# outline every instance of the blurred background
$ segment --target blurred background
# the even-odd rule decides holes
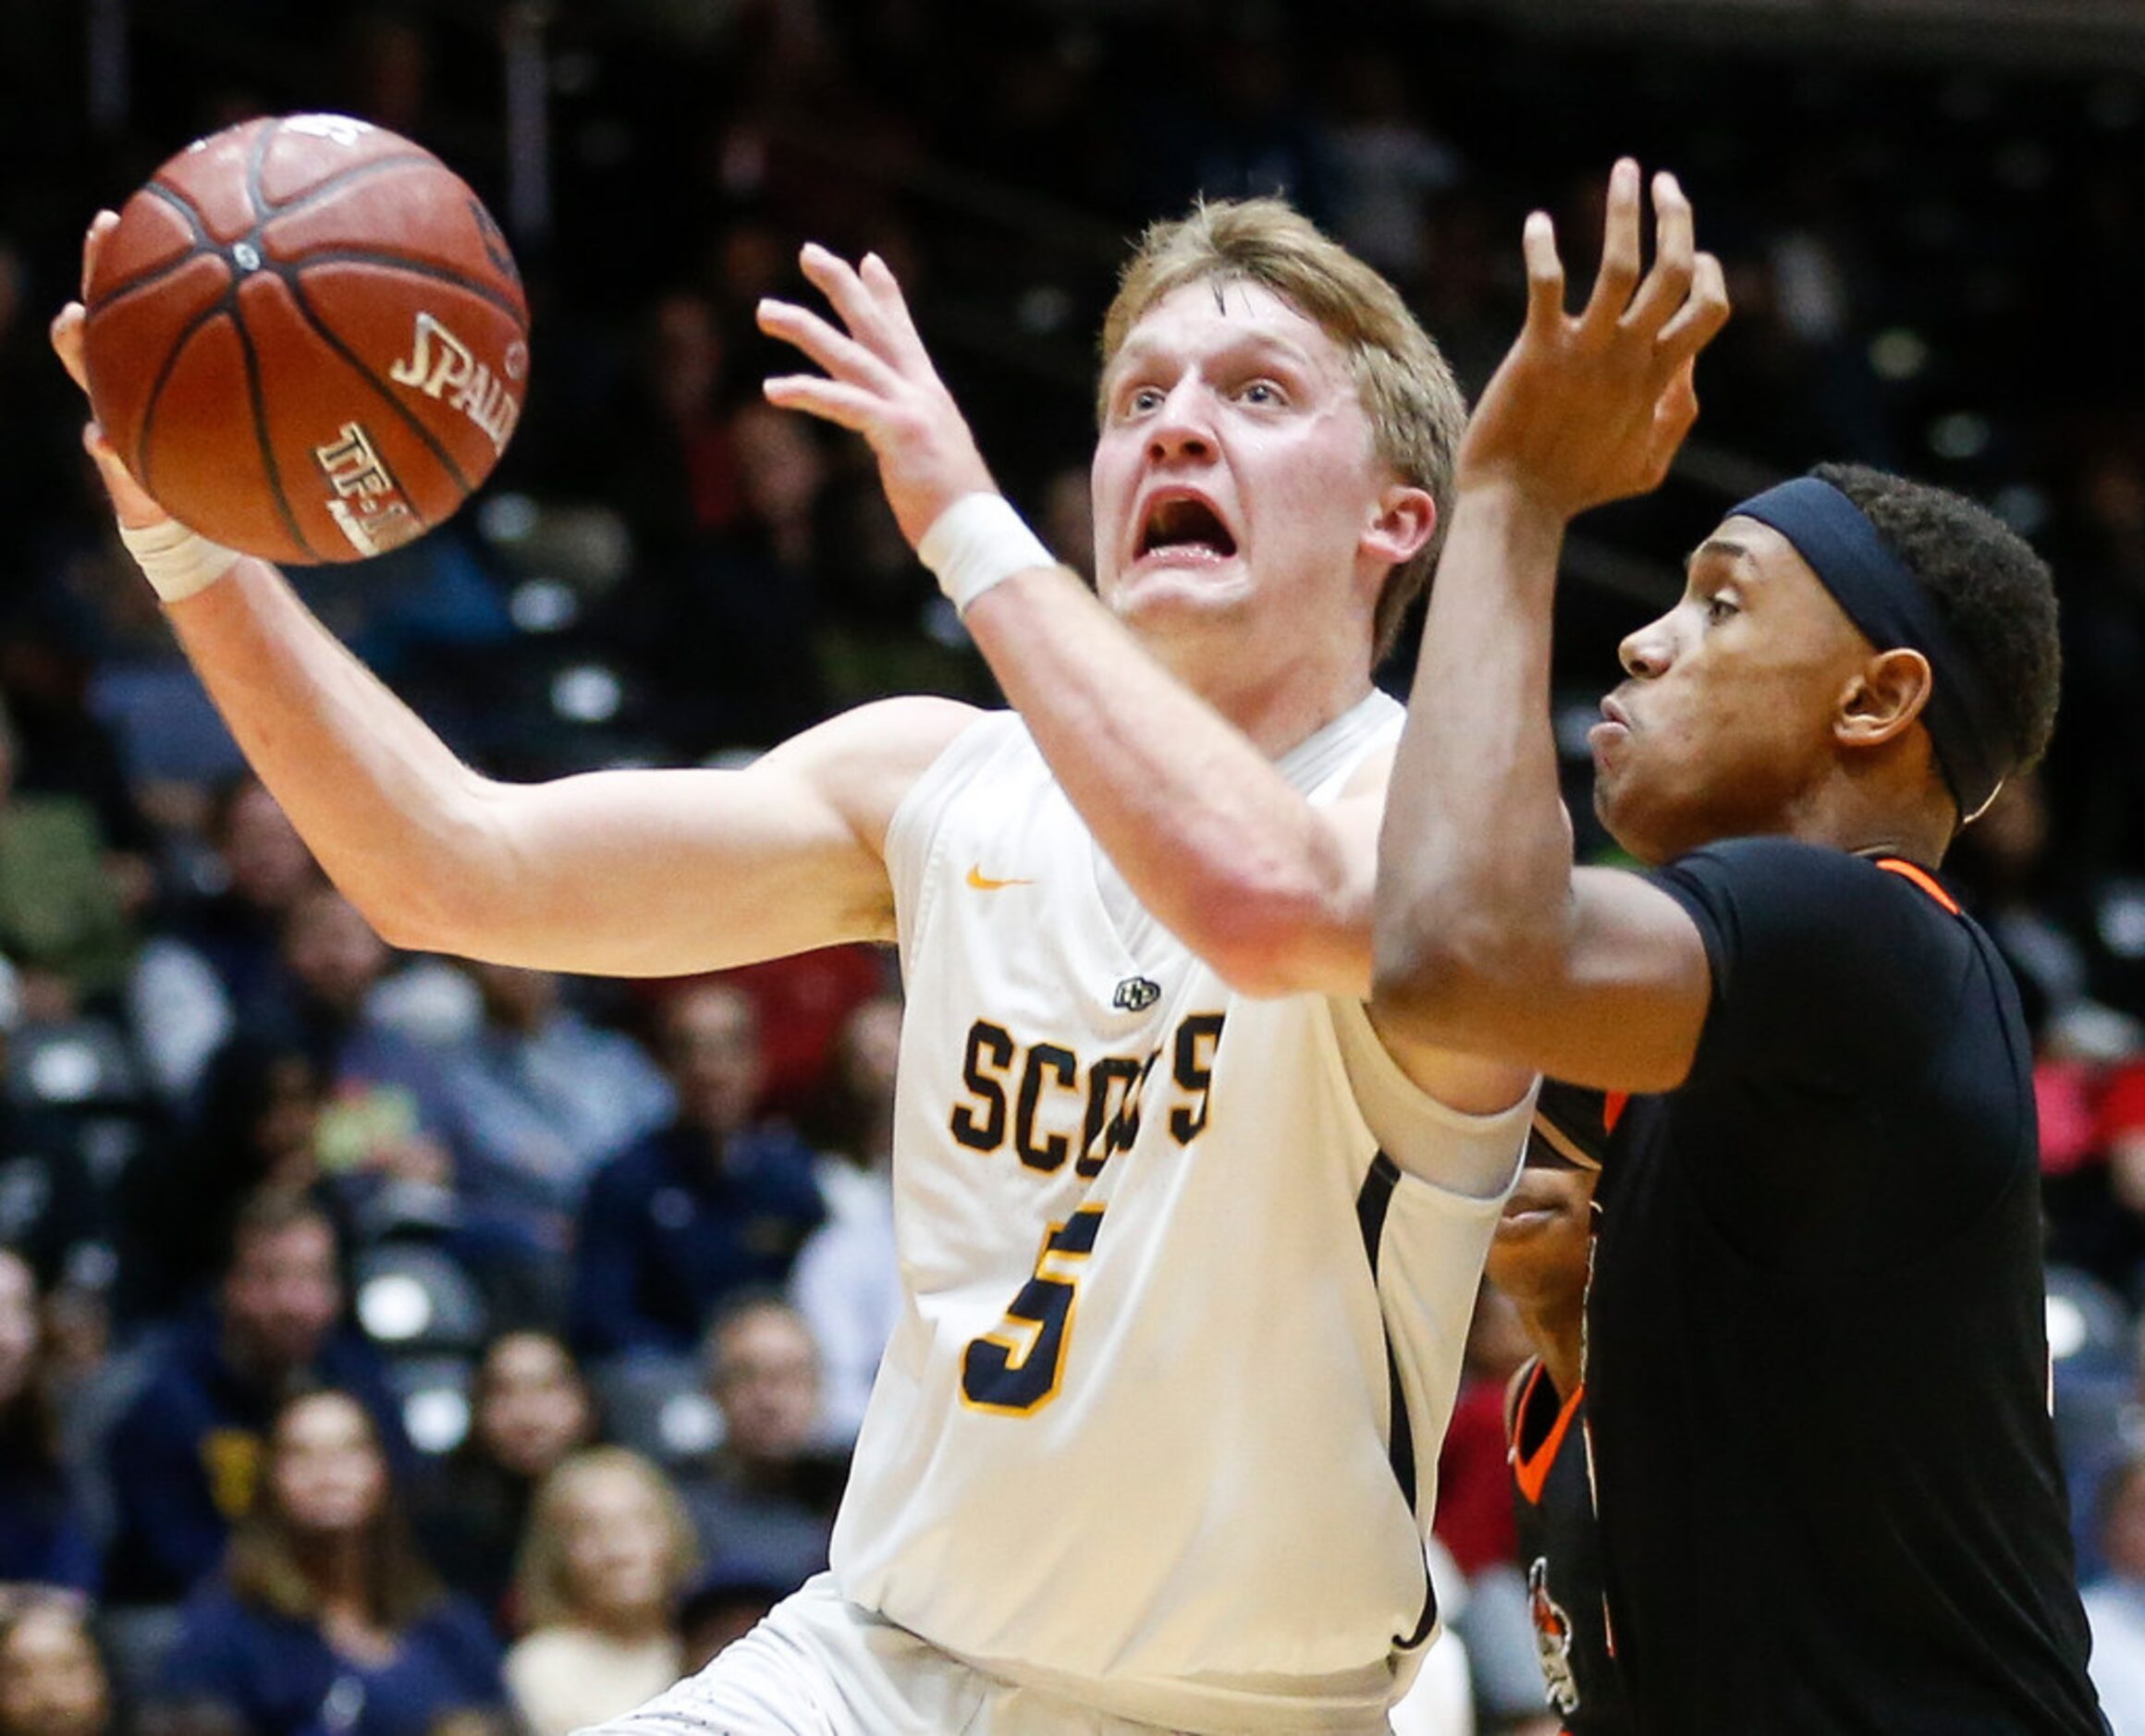
[[[1624,633],[1675,594],[1682,555],[1734,499],[1823,458],[1861,459],[1967,490],[2033,540],[2056,568],[2068,666],[2054,750],[1967,837],[1949,872],[2016,969],[2036,1036],[2059,1423],[2115,1728],[2145,1730],[2123,1683],[2145,1673],[2145,1485],[2137,1320],[2145,1294],[2145,6],[2129,0],[1425,0],[1380,6],[1135,0],[425,0],[322,9],[271,0],[11,0],[0,13],[0,1732],[136,1730],[562,1730],[652,1693],[815,1567],[894,1295],[885,1125],[900,1009],[888,960],[853,948],[687,984],[569,982],[391,954],[334,894],[239,759],[110,532],[43,325],[73,288],[81,228],[191,138],[259,113],[337,109],[424,142],[475,186],[513,238],[534,308],[533,378],[518,438],[483,495],[444,531],[364,567],[293,573],[322,616],[468,757],[501,776],[736,758],[865,698],[922,689],[992,702],[990,679],[892,525],[862,446],[762,406],[755,300],[797,292],[800,240],[888,258],[1000,480],[1062,557],[1085,565],[1095,333],[1131,238],[1195,196],[1283,192],[1399,284],[1472,389],[1517,327],[1519,223],[1543,205],[1581,261],[1613,155],[1677,169],[1728,272],[1736,316],[1702,367],[1700,426],[1659,495],[1587,520],[1570,543],[1557,660],[1575,813],[1587,813],[1584,736]],[[1487,1290],[1440,1504],[1466,1677],[1446,1729],[1533,1730],[1542,1704],[1513,1555],[1499,1401],[1521,1347]]]

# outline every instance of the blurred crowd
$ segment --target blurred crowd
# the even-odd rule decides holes
[[[1623,633],[1673,593],[1681,554],[1737,495],[1823,457],[1889,464],[1987,498],[2055,562],[2069,666],[2056,748],[1961,845],[1953,879],[2016,968],[2038,1041],[2056,1397],[2102,1685],[2117,1730],[2145,1730],[2145,332],[2127,308],[2145,245],[2145,79],[2108,70],[1530,35],[1466,9],[1036,0],[952,12],[907,0],[360,5],[299,31],[273,0],[46,1],[0,9],[0,1731],[562,1732],[634,1704],[712,1654],[818,1566],[898,1286],[886,1158],[901,1007],[889,960],[859,948],[665,984],[596,982],[391,953],[334,890],[236,753],[109,532],[43,324],[70,290],[81,226],[187,140],[251,114],[334,107],[436,149],[508,219],[533,294],[534,366],[521,433],[490,488],[450,527],[365,567],[294,573],[308,601],[472,761],[501,776],[734,759],[861,699],[921,689],[989,701],[987,679],[887,514],[862,451],[762,405],[755,299],[794,290],[803,238],[889,260],[1002,481],[1065,559],[1085,563],[1093,334],[1128,236],[1194,196],[1283,191],[1401,285],[1472,386],[1517,324],[1519,220],[1542,203],[1583,258],[1602,169],[1619,150],[1678,168],[1729,271],[1737,316],[1704,368],[1700,432],[1663,493],[1582,527],[1562,605],[1559,689],[1587,719]],[[1542,1707],[1504,1467],[1502,1387],[1524,1351],[1505,1304],[1486,1288],[1440,1489],[1445,1600],[1469,1673],[1442,1729],[1533,1731]]]

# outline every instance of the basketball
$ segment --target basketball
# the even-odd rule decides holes
[[[128,470],[173,516],[211,540],[273,561],[300,564],[357,561],[406,543],[447,519],[491,471],[513,434],[526,385],[527,301],[504,235],[469,187],[429,152],[381,128],[336,115],[304,115],[249,121],[189,145],[129,198],[97,257],[85,293],[84,355],[93,411]]]

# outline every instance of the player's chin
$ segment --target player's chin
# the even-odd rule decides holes
[[[1109,592],[1113,608],[1128,621],[1160,620],[1177,615],[1195,617],[1211,614],[1236,605],[1249,589],[1250,576],[1240,554],[1180,560],[1155,556],[1145,556],[1119,573]]]
[[[1613,766],[1598,765],[1593,789],[1593,810],[1598,820],[1622,851],[1644,865],[1654,866],[1672,859],[1679,850],[1667,840],[1673,832],[1636,770],[1628,761]]]

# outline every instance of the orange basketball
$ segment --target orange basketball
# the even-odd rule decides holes
[[[368,123],[337,116],[306,115],[247,122],[196,142],[168,161],[127,202],[87,285],[84,349],[93,411],[129,472],[175,517],[212,540],[272,560],[300,564],[359,560],[407,542],[448,517],[496,465],[518,422],[528,368],[526,300],[503,233],[465,183],[423,148]]]

